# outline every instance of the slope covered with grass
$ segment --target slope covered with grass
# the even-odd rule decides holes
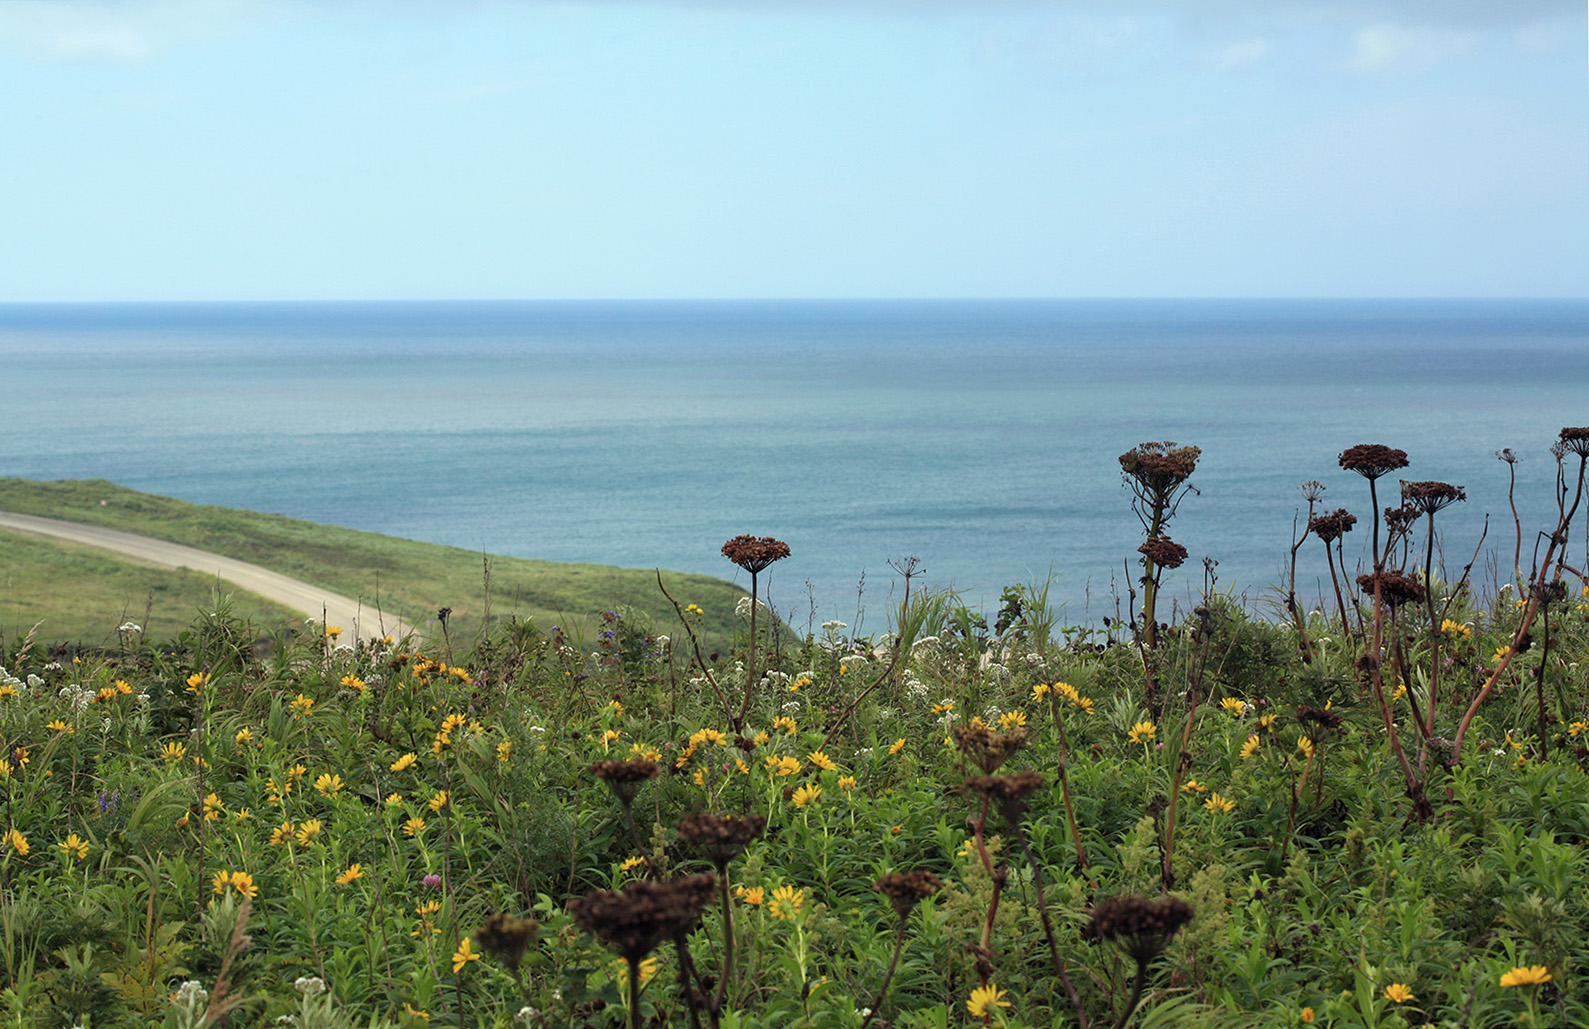
[[[94,524],[188,545],[259,565],[376,605],[417,626],[434,626],[438,609],[451,608],[451,632],[477,636],[485,620],[530,619],[543,628],[556,624],[589,637],[599,631],[599,612],[624,608],[664,633],[677,619],[657,586],[656,572],[592,564],[570,564],[497,556],[262,513],[193,503],[132,490],[104,480],[37,481],[0,478],[0,510]],[[681,604],[696,604],[704,611],[700,630],[713,646],[732,635],[735,604],[744,591],[726,581],[703,575],[663,573],[669,590]],[[51,573],[18,566],[12,590],[17,597],[40,596]]]

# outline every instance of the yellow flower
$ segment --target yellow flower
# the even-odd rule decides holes
[[[246,807],[242,807],[236,811],[234,816],[236,820],[240,822],[250,820],[254,817],[250,809]]]
[[[342,627],[337,625],[326,625],[324,631],[325,638],[334,639],[340,636],[343,631]]]
[[[1032,699],[1039,700],[1053,690],[1050,685],[1042,683],[1037,683],[1032,688]]]
[[[300,845],[308,846],[319,833],[323,827],[319,819],[309,819],[298,826],[296,837]]]
[[[821,795],[821,787],[816,785],[803,785],[793,792],[791,799],[797,808],[803,808],[819,799]]]
[[[425,819],[415,816],[408,819],[404,822],[402,827],[405,834],[411,838],[417,837],[426,827]]]
[[[360,678],[351,674],[343,677],[340,681],[340,684],[353,690],[357,693],[362,695],[366,688],[366,683]]]
[[[343,783],[339,775],[326,773],[318,777],[315,783],[315,790],[324,796],[335,797],[343,788]]]
[[[779,776],[788,776],[796,774],[800,769],[800,762],[795,758],[788,756],[779,757],[769,756],[764,760],[769,771]]]
[[[57,845],[62,853],[79,861],[85,859],[89,850],[89,844],[84,841],[75,833],[70,833],[66,839]]]
[[[769,733],[765,731],[758,731],[753,738],[752,742],[754,746],[758,747],[767,743],[770,739]]]
[[[764,888],[760,887],[756,887],[748,889],[740,887],[737,893],[742,902],[751,905],[761,905],[765,898]]]
[[[1271,713],[1261,716],[1258,721],[1258,727],[1265,730],[1270,730],[1277,719],[1277,715]]]
[[[1500,979],[1500,986],[1509,987],[1538,984],[1551,981],[1552,977],[1548,970],[1547,966],[1540,965],[1524,967],[1517,967],[1503,974]]]
[[[221,869],[215,874],[212,880],[213,888],[213,892],[218,895],[223,894],[231,883],[231,874],[229,870]]]
[[[1315,1014],[1314,1009],[1310,1006],[1306,1006],[1301,1009],[1300,1015],[1301,1021],[1305,1024],[1313,1024],[1315,1020]]]
[[[803,676],[790,684],[788,688],[789,692],[798,693],[805,686],[810,685],[811,681],[809,678]]]
[[[698,770],[693,775],[693,781],[695,785],[703,787],[707,786],[704,771]]]
[[[30,848],[28,842],[23,834],[15,828],[11,828],[0,836],[0,846],[8,846],[20,856],[24,857],[28,855]]]
[[[300,718],[310,714],[315,701],[302,693],[299,693],[296,698],[289,705],[293,710],[295,718]]]
[[[401,793],[393,793],[388,795],[385,800],[385,804],[390,807],[396,807],[401,805],[404,799]]]
[[[1001,715],[999,721],[1001,728],[1007,731],[1014,728],[1026,726],[1027,719],[1023,711],[1017,710],[1012,710]]]
[[[1244,714],[1248,706],[1244,700],[1238,698],[1226,697],[1221,700],[1220,704],[1221,708],[1233,715],[1238,717]]]
[[[0,686],[0,697],[15,697],[19,695],[18,691],[11,684],[7,683]]]
[[[441,790],[435,792],[428,802],[428,806],[433,812],[438,813],[449,803],[449,796],[447,791]]]
[[[816,766],[825,770],[835,770],[837,766],[824,752],[818,751],[813,751],[807,755],[807,761]]]
[[[472,951],[472,942],[470,937],[464,937],[452,957],[452,970],[455,975],[460,973],[465,966],[471,962],[480,960],[480,954]]]
[[[251,898],[257,896],[258,890],[254,883],[250,874],[244,871],[236,871],[231,874],[231,887]]]
[[[791,920],[798,916],[803,906],[805,895],[803,889],[798,890],[791,886],[785,885],[774,890],[772,900],[768,907],[769,912],[772,916],[781,920]]]
[[[194,694],[199,694],[208,683],[210,678],[207,673],[195,673],[187,678],[185,691]]]
[[[1151,741],[1156,735],[1156,726],[1150,722],[1140,722],[1135,724],[1128,733],[1128,741],[1132,743],[1145,743]]]
[[[178,742],[168,742],[163,747],[161,753],[162,758],[169,764],[180,761],[186,756],[186,746]]]
[[[501,741],[496,748],[496,753],[499,763],[505,764],[509,762],[513,745],[512,741]]]
[[[967,1010],[973,1017],[986,1018],[990,1013],[990,1009],[1007,1008],[1011,1006],[1010,1002],[1004,999],[1006,991],[999,989],[994,983],[990,982],[973,990],[967,1002]]]
[[[1207,791],[1207,787],[1199,783],[1195,780],[1189,780],[1182,785],[1182,790],[1186,792],[1195,792],[1199,793]]]
[[[395,772],[403,771],[413,766],[417,761],[417,755],[411,752],[405,754],[389,765],[389,770]]]
[[[1249,735],[1240,752],[1240,757],[1244,759],[1252,757],[1259,749],[1261,744],[1258,735]]]
[[[1384,989],[1384,996],[1393,1002],[1399,1004],[1415,999],[1415,995],[1409,987],[1400,983],[1392,983]]]
[[[772,723],[772,729],[777,729],[781,728],[785,730],[786,734],[794,734],[798,728],[797,724],[792,718],[785,716],[781,716]]]
[[[640,961],[640,982],[643,986],[655,975],[660,966],[660,959],[653,956]],[[619,959],[612,964],[614,979],[620,984],[626,984],[628,980],[628,966],[626,961]]]
[[[430,1016],[427,1011],[414,1008],[410,1002],[404,1002],[404,1013],[427,1023],[429,1022]],[[385,638],[389,641],[390,637]]]
[[[703,609],[694,603],[692,603],[685,606],[685,614],[698,618],[704,614]]]
[[[224,809],[224,804],[216,793],[212,792],[202,799],[204,821],[216,820]]]
[[[71,733],[75,731],[74,727],[58,719],[48,722],[46,728],[56,732],[60,732]]]
[[[1228,812],[1233,810],[1235,806],[1234,802],[1224,797],[1217,792],[1213,792],[1205,801],[1205,807],[1209,810],[1215,812]]]
[[[344,872],[337,876],[336,883],[340,885],[347,885],[362,877],[363,873],[360,863],[352,863]]]
[[[1299,737],[1297,745],[1299,750],[1309,758],[1313,758],[1315,751],[1315,745],[1312,739],[1305,735]]]
[[[619,866],[620,871],[627,871],[642,864],[644,859],[638,856],[633,856],[623,861]]]
[[[1473,631],[1470,626],[1447,619],[1443,619],[1441,626],[1442,634],[1458,636],[1465,640],[1472,638]]]
[[[242,744],[254,741],[254,737],[250,729],[245,727],[237,732],[234,737],[235,744]]]
[[[1077,697],[1072,701],[1072,705],[1090,714],[1094,711],[1094,702],[1091,698],[1081,697]]]
[[[906,739],[902,737],[897,739],[889,748],[890,755],[897,755],[906,746]]]
[[[838,788],[847,793],[854,790],[857,784],[853,776],[845,776],[837,779],[837,784]]]
[[[284,843],[290,843],[294,832],[294,825],[289,821],[285,821],[272,830],[269,840],[270,845],[280,845]]]
[[[932,714],[936,714],[947,713],[953,710],[954,706],[954,701],[943,701],[945,702],[933,704],[930,710]]]
[[[1499,663],[1510,655],[1511,651],[1510,646],[1502,646],[1496,650],[1491,659],[1491,663]]]
[[[1392,694],[1391,699],[1392,702],[1396,701],[1405,696],[1407,692],[1407,688],[1405,684],[1398,684]]]

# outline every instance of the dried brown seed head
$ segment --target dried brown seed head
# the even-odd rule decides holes
[[[747,572],[758,573],[776,561],[790,556],[791,551],[787,544],[772,537],[755,537],[748,535],[739,535],[725,542],[721,550],[722,554]]]
[[[1357,473],[1372,481],[1393,470],[1408,466],[1407,452],[1380,444],[1357,444],[1341,452],[1338,459],[1340,467]]]

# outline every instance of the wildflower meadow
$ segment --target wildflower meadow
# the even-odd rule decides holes
[[[1148,442],[1121,456],[1121,471],[1145,537],[1119,619],[1065,626],[1039,583],[1011,584],[996,616],[967,609],[953,593],[920,588],[914,559],[893,562],[903,581],[887,633],[863,638],[835,620],[801,640],[765,605],[756,574],[800,555],[772,537],[738,536],[720,548],[752,581],[731,646],[709,650],[697,600],[656,575],[674,618],[606,611],[598,637],[515,619],[435,638],[352,638],[323,621],[265,635],[221,601],[172,638],[153,638],[129,620],[108,647],[46,647],[25,633],[0,646],[0,1014],[6,1026],[589,1027],[948,1028],[1565,1026],[1589,1024],[1589,855],[1589,584],[1582,562],[1589,429],[1565,428],[1555,442],[1558,519],[1507,538],[1498,561],[1446,564],[1478,541],[1441,539],[1438,513],[1466,496],[1446,483],[1394,481],[1416,459],[1385,444],[1353,445],[1330,459],[1363,479],[1361,494],[1337,499],[1307,482],[1289,574],[1264,609],[1243,608],[1168,533],[1196,475],[1197,447]],[[1331,585],[1310,599],[1297,576]]]

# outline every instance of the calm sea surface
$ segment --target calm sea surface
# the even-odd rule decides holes
[[[1325,501],[1367,517],[1367,485],[1335,464],[1342,448],[1377,441],[1409,451],[1407,477],[1463,484],[1470,500],[1442,518],[1449,561],[1464,564],[1488,512],[1491,544],[1513,545],[1500,447],[1516,448],[1526,533],[1546,523],[1554,465],[1547,449],[1562,425],[1589,425],[1589,301],[1516,301],[907,301],[895,302],[606,302],[109,305],[0,305],[0,475],[42,479],[103,477],[146,491],[517,556],[732,574],[718,547],[735,533],[779,536],[794,552],[771,572],[773,603],[803,630],[808,617],[856,622],[858,584],[864,574],[865,630],[882,630],[894,575],[887,560],[917,555],[931,584],[955,587],[991,612],[1003,584],[1048,580],[1072,623],[1114,613],[1111,596],[1140,540],[1116,458],[1140,441],[1169,439],[1202,447],[1203,459],[1171,532],[1193,555],[1166,583],[1183,598],[1201,581],[1201,558],[1217,558],[1220,584],[1257,598],[1279,579],[1303,480],[1326,483]],[[1311,598],[1327,573],[1312,543],[1300,569]]]

